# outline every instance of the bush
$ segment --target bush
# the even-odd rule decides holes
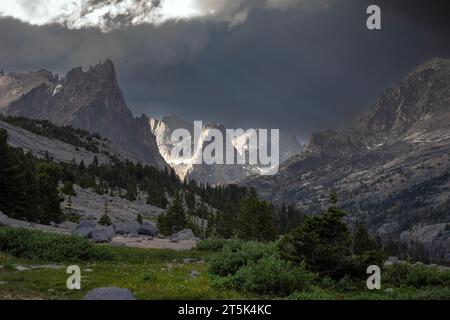
[[[106,214],[103,214],[100,218],[98,222],[101,225],[108,226],[112,225],[112,221],[110,217],[105,213]]]
[[[446,287],[450,287],[450,270],[441,270],[437,267],[433,267],[422,265],[414,265],[403,262],[390,266],[386,267],[383,273],[383,279],[385,282],[395,286],[420,288],[423,287],[436,287],[441,286]]]
[[[84,238],[72,235],[63,235],[43,232],[39,231],[23,229],[5,228],[0,228],[0,251],[8,252],[12,255],[17,257],[36,260],[40,259],[48,261],[69,261],[109,260],[113,258],[111,251],[106,247],[96,246]]]
[[[244,290],[252,293],[268,295],[287,296],[296,291],[302,291],[309,290],[316,278],[316,275],[306,270],[304,264],[296,266],[289,262],[282,260],[275,256],[267,256],[256,262],[252,262],[245,266],[239,269],[235,275],[228,280],[225,284],[231,287]]]
[[[271,243],[247,242],[243,243],[241,246],[237,246],[235,242],[229,242],[224,247],[222,251],[210,258],[209,270],[213,275],[226,276],[233,275],[242,267],[252,262],[256,262],[261,259],[268,256],[276,255],[277,249],[277,243]]]
[[[235,250],[239,249],[242,245],[242,242],[238,240],[221,239],[217,238],[212,238],[208,239],[202,240],[197,243],[197,248],[198,250],[207,251],[213,251],[218,252],[222,250],[225,246],[228,246]]]

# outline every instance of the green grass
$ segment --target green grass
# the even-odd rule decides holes
[[[237,246],[231,242],[226,242],[226,247],[220,252],[216,252],[222,243],[209,243],[200,250],[179,251],[114,247],[107,245],[94,245],[87,241],[78,237],[48,234],[35,231],[14,230],[0,227],[0,299],[80,299],[90,290],[100,287],[115,286],[130,289],[138,299],[191,299],[195,300],[222,299],[294,299],[307,300],[330,299],[334,300],[411,299],[450,299],[450,271],[442,271],[437,268],[406,264],[399,264],[382,269],[382,289],[371,291],[365,289],[365,280],[346,279],[336,282],[326,278],[312,277],[303,269],[295,269],[279,260],[276,253],[276,243],[266,244],[247,242]],[[66,283],[69,274],[66,273],[67,266],[74,264],[80,266],[82,274],[81,290],[67,290]],[[18,271],[17,266],[30,267],[49,264],[63,265],[62,269],[37,269]],[[199,272],[199,276],[191,277],[191,271]],[[189,263],[182,260],[187,258],[194,261]],[[209,247],[216,251],[204,250]]]
[[[27,266],[48,264],[48,261],[30,260],[17,258],[0,251],[0,263],[3,267],[0,271],[0,282],[7,282],[0,285],[0,299],[81,299],[88,291],[99,287],[116,286],[130,289],[138,299],[251,299],[259,297],[231,290],[225,290],[213,287],[207,272],[207,268],[202,259],[209,253],[194,251],[179,252],[167,250],[151,250],[127,248],[111,248],[115,256],[114,261],[90,262],[78,263],[82,272],[81,290],[69,290],[65,287],[68,275],[65,268],[58,270],[39,269],[19,272],[15,269],[15,265]],[[199,262],[189,263],[183,263],[183,258],[198,258]],[[190,274],[193,270],[198,271],[201,275],[191,279]],[[72,263],[67,261],[61,264],[66,267]],[[85,272],[89,268],[93,272]]]

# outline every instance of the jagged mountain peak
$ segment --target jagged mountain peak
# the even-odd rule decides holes
[[[33,119],[43,119],[48,120],[58,125],[69,125],[95,133],[99,133],[146,163],[160,167],[166,165],[159,153],[154,136],[151,132],[150,125],[146,119],[135,119],[127,105],[123,94],[118,83],[117,76],[113,62],[108,59],[106,61],[93,66],[85,71],[80,67],[71,69],[65,77],[51,76],[50,72],[41,71],[17,76],[18,80],[9,82],[2,78],[0,85],[0,111],[4,105],[2,112],[14,116],[22,116]]]

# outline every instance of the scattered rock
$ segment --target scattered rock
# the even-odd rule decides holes
[[[136,300],[135,296],[133,294],[130,290],[116,287],[108,287],[104,288],[98,288],[91,291],[86,294],[83,300]]]
[[[140,231],[138,232],[142,235],[152,236],[152,237],[157,235],[159,234],[159,230],[155,224],[150,222],[145,222],[140,226]]]
[[[195,278],[201,275],[199,274],[201,273],[197,272],[199,271],[193,270],[191,271],[189,276],[192,278]]]
[[[116,234],[120,234],[137,235],[139,234],[141,227],[138,223],[130,222],[123,222],[125,223],[120,223],[116,225],[115,226]]]
[[[93,269],[87,268],[82,271],[86,272],[93,272]]]
[[[386,293],[393,293],[394,292],[393,288],[388,288],[384,290]]]
[[[16,265],[18,266],[15,266],[15,269],[20,272],[25,271],[29,271],[33,269],[20,265]]]
[[[193,263],[197,261],[195,258],[183,258],[183,263],[188,264]]]
[[[37,269],[41,269],[58,270],[63,269],[66,267],[62,265],[54,265],[50,264],[48,265],[40,265],[30,266],[29,268],[33,270]]]
[[[398,264],[400,261],[397,257],[391,256],[384,262],[384,266],[388,266],[396,264]]]
[[[170,237],[170,241],[175,242],[186,240],[197,240],[192,230],[190,229],[184,229],[174,234]]]
[[[0,285],[4,285],[8,283],[5,281],[0,281]]]

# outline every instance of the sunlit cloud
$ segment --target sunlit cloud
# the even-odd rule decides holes
[[[261,8],[269,10],[285,10],[297,8],[309,9],[322,8],[331,0],[2,0],[0,8],[0,16],[14,18],[33,25],[60,24],[72,29],[78,29],[88,27],[97,27],[106,32],[116,28],[145,24],[159,25],[167,21],[195,19],[209,19],[229,23],[231,27],[245,22],[251,10],[257,8]]]

